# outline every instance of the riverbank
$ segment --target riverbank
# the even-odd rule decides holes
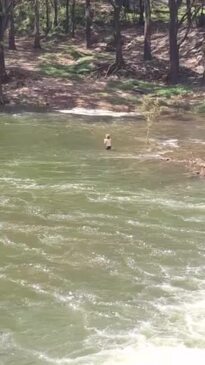
[[[108,42],[105,34],[98,34],[91,50],[85,48],[82,32],[78,33],[75,40],[64,36],[42,40],[42,49],[37,51],[32,48],[33,39],[21,38],[16,40],[17,51],[6,50],[6,64],[10,81],[4,85],[4,92],[9,105],[6,109],[18,108],[28,110],[53,111],[79,109],[106,110],[114,112],[139,114],[143,98],[146,94],[154,98],[158,98],[163,112],[188,112],[197,113],[205,111],[205,88],[201,83],[203,68],[201,64],[201,50],[199,46],[190,44],[189,36],[182,50],[183,56],[181,60],[181,83],[175,87],[167,85],[166,78],[168,70],[167,40],[167,30],[156,29],[152,39],[153,51],[153,60],[145,63],[142,58],[143,50],[143,40],[142,29],[138,28],[137,35],[134,27],[128,27],[123,31],[124,53],[127,67],[116,74],[108,75],[109,66],[114,60],[114,53],[112,49],[108,51]],[[190,39],[197,35],[194,29],[190,33]],[[204,33],[200,31],[200,38]],[[190,53],[195,51],[195,55]]]

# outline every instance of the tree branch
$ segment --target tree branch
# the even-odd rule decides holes
[[[9,18],[10,12],[12,8],[12,6],[19,2],[19,0],[10,0],[9,3],[6,1],[1,1],[2,9],[2,15],[1,13],[2,21],[2,29],[3,33],[4,33],[8,25]]]
[[[191,25],[190,23],[187,28],[184,36],[178,44],[179,49],[180,48],[182,44],[183,44],[187,37],[190,31]],[[198,7],[192,15],[191,22],[191,24],[193,20],[197,15],[200,10],[200,6],[199,9]]]
[[[121,10],[121,8],[123,4],[123,0],[108,0],[111,5],[115,8],[119,7]]]
[[[188,10],[182,17],[178,23],[179,28],[187,18],[189,13]],[[196,7],[195,9],[191,14],[192,21],[194,19],[194,15],[195,17],[201,8],[201,6]],[[191,7],[194,5],[195,1],[196,0],[193,0],[192,5],[191,3]]]

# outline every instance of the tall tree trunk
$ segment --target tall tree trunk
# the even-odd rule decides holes
[[[7,8],[8,4],[4,2],[0,1],[0,77],[1,85],[3,81],[4,82],[8,81],[8,77],[6,72],[5,63],[4,44],[4,34],[8,20],[9,13],[6,11],[8,10]]]
[[[144,30],[144,60],[150,60],[152,59],[151,48],[151,13],[150,0],[144,0],[145,19]]]
[[[170,63],[169,80],[171,84],[175,84],[178,82],[179,72],[179,49],[177,40],[178,26],[178,7],[177,0],[169,0],[170,21],[169,24],[169,51]]]
[[[40,40],[40,24],[39,7],[39,0],[35,0],[35,5],[34,3],[35,9],[35,26],[34,43],[34,48],[37,49],[41,49]]]
[[[191,0],[186,0],[187,14],[187,20],[188,26],[191,26],[192,19],[191,6],[192,8]]]
[[[45,3],[46,7],[46,34],[48,34],[50,30],[50,11],[49,0],[46,0],[46,5]]]
[[[4,83],[8,81],[8,76],[6,70],[5,64],[5,60],[4,43],[4,36],[0,29],[0,77],[1,83]],[[1,24],[1,20],[0,22]],[[4,31],[3,32],[4,34]]]
[[[85,3],[85,13],[86,27],[85,32],[86,30],[86,47],[89,48],[91,47],[91,28],[92,22],[91,5],[90,0],[86,0]]]
[[[58,25],[58,0],[54,0],[54,27],[57,27]]]
[[[6,72],[5,61],[5,56],[4,52],[3,39],[1,40],[0,38],[0,76],[1,82],[6,82],[8,80],[8,76]]]
[[[71,32],[72,34],[73,39],[75,36],[75,7],[76,1],[74,0],[72,0],[71,15],[72,28],[72,32]]]
[[[204,37],[201,49],[202,55],[202,59],[203,73],[201,83],[202,81],[202,85],[205,85],[205,35]]]
[[[66,0],[66,12],[65,27],[65,33],[68,34],[69,32],[70,23],[69,10],[70,0]]]
[[[122,41],[121,30],[120,17],[121,7],[116,5],[114,8],[114,26],[115,38],[116,52],[116,56],[115,65],[119,68],[121,68],[124,64],[123,54],[122,51]]]
[[[9,49],[12,50],[16,50],[15,37],[15,32],[14,15],[14,4],[12,0],[12,2],[10,12],[9,23],[10,27],[9,28]]]
[[[139,25],[144,25],[144,0],[139,0]]]
[[[0,77],[1,83],[4,82],[5,82],[9,79],[8,78],[6,71],[5,62],[4,45],[4,35],[3,24],[2,17],[0,14]]]
[[[5,103],[3,93],[2,86],[2,82],[0,78],[0,105],[4,105]]]

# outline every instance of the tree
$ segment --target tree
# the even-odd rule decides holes
[[[189,25],[190,27],[192,20],[192,12],[191,7],[192,9],[192,2],[194,2],[190,0],[186,0],[187,16],[188,27]]]
[[[202,45],[202,59],[203,73],[202,78],[201,82],[202,80],[202,85],[205,85],[205,38],[204,41]]]
[[[92,18],[91,1],[89,0],[85,0],[85,12],[86,28],[86,47],[89,48],[90,48],[91,44],[91,32]]]
[[[68,34],[69,32],[69,10],[70,0],[66,0],[66,12],[65,27],[65,33]]]
[[[144,0],[144,11],[145,15],[144,32],[144,60],[150,60],[152,59],[151,48],[151,13],[150,0]]]
[[[75,36],[75,9],[76,1],[74,0],[72,0],[71,15],[72,31],[71,31],[73,39]]]
[[[144,25],[144,0],[139,0],[139,25]]]
[[[40,40],[40,24],[39,7],[39,0],[35,0],[34,6],[35,16],[35,26],[34,43],[34,48],[37,49],[41,49]]]
[[[57,27],[58,25],[58,0],[54,0],[54,27]]]
[[[50,11],[49,0],[45,0],[46,12],[46,34],[48,34],[50,30]]]
[[[120,18],[123,2],[123,0],[109,0],[112,6],[113,6],[114,14],[114,36],[115,40],[116,52],[115,62],[114,66],[119,69],[120,68],[123,66],[124,66],[124,62],[122,49],[122,45],[121,26]]]
[[[8,77],[6,71],[5,64],[4,45],[4,37],[5,31],[8,25],[11,8],[13,7],[14,0],[0,0],[0,76],[1,82],[3,82],[7,81]]]
[[[5,103],[3,93],[2,86],[2,82],[0,78],[0,105],[3,105]]]
[[[178,0],[169,0],[169,10],[170,14],[169,31],[169,53],[170,63],[169,80],[171,84],[175,84],[178,82],[179,70],[179,49],[177,37],[178,31],[178,11],[179,5],[180,5]]]
[[[183,2],[182,0],[169,0],[169,13],[170,17],[169,28],[169,56],[170,60],[169,81],[172,84],[176,84],[179,80],[179,64],[180,60],[179,55],[180,48],[186,39],[188,35],[191,28],[192,22],[197,16],[199,12],[203,7],[203,0],[201,5],[199,1],[199,3],[195,3],[195,0],[186,0],[186,9],[187,9],[186,13],[182,16],[180,20],[178,20],[178,16],[179,8]],[[178,39],[178,31],[186,19],[187,21],[185,28],[184,27],[185,32],[182,38]],[[192,6],[194,6],[194,10],[192,13]]]
[[[14,2],[12,2],[10,12],[9,21],[10,25],[9,30],[9,49],[12,50],[16,50],[15,37],[15,32],[14,15]]]
[[[143,97],[142,102],[141,110],[143,115],[145,119],[147,124],[146,133],[146,144],[149,144],[150,142],[150,133],[152,125],[158,120],[161,112],[161,109],[158,97],[153,99],[151,96],[147,95]]]

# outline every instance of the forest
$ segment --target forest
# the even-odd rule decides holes
[[[205,22],[204,1],[184,0],[27,0],[0,0],[0,103],[31,104],[48,107],[58,107],[89,106],[125,108],[129,111],[134,109],[140,101],[142,95],[147,94],[169,98],[173,96],[184,101],[191,99],[203,100],[203,86],[205,77],[204,66],[204,26]]]

